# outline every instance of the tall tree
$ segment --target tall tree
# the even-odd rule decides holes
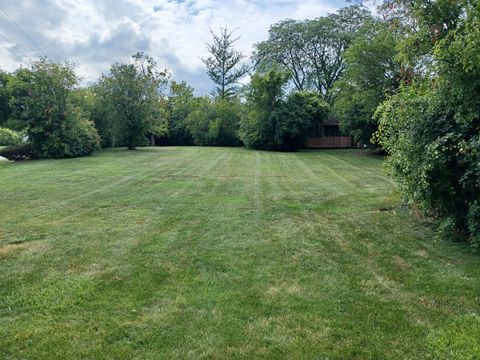
[[[217,95],[222,99],[226,99],[232,97],[238,89],[238,81],[248,72],[248,68],[245,64],[241,64],[242,59],[244,59],[244,55],[239,51],[234,48],[234,44],[240,37],[232,37],[235,30],[231,31],[226,27],[220,29],[220,34],[215,34],[212,30],[213,40],[212,44],[207,44],[207,48],[211,55],[207,58],[202,59],[207,68],[207,74],[217,86],[216,91]]]
[[[297,90],[315,90],[324,99],[331,102],[333,85],[344,73],[346,66],[344,58],[344,53],[355,37],[360,27],[370,16],[369,12],[360,6],[354,5],[340,10],[336,13],[312,20],[299,21],[289,19],[281,21],[270,28],[268,39],[256,44],[253,57],[256,68],[261,72],[268,71],[274,62],[291,73],[291,80]]]
[[[60,64],[53,63],[44,58],[32,63],[30,68],[22,68],[17,71],[8,83],[8,90],[12,97],[10,101],[13,116],[26,124],[27,134],[35,156],[52,158],[72,157],[86,155],[95,150],[99,144],[99,137],[92,123],[86,119],[83,112],[72,98],[72,93],[79,81],[71,63]]]
[[[186,120],[189,114],[193,111],[195,106],[193,92],[195,90],[184,81],[180,82],[172,81],[170,84],[170,89],[167,97],[163,102],[165,111],[168,118],[168,134],[160,140],[161,144],[168,145],[193,145],[193,139],[188,129]]]
[[[0,126],[4,124],[7,120],[9,116],[10,112],[10,108],[9,103],[10,97],[7,90],[7,84],[10,76],[7,72],[0,70]]]
[[[254,45],[255,48],[253,57],[256,68],[261,72],[267,72],[275,64],[280,65],[283,69],[288,70],[291,74],[291,80],[296,90],[303,91],[307,86],[307,79],[309,71],[309,64],[304,50],[306,45],[306,32],[309,22],[307,21],[303,22],[290,19],[286,19],[275,24],[270,27],[268,40],[260,42]]]
[[[160,116],[160,87],[166,82],[167,74],[165,70],[158,70],[156,62],[149,56],[141,52],[132,56],[133,62],[121,64],[117,63],[112,66],[108,75],[102,78],[99,85],[102,89],[101,94],[106,98],[106,104],[109,108],[110,125],[115,127],[122,142],[131,150],[146,142],[146,137],[152,134],[156,135],[166,131],[166,127],[161,125],[165,122]]]
[[[377,130],[377,123],[373,116],[378,105],[397,90],[400,84],[400,65],[396,58],[398,52],[396,48],[396,36],[385,22],[376,20],[366,23],[353,43],[346,52],[345,57],[347,67],[343,78],[335,84],[336,93],[333,108],[336,115],[344,132],[353,136],[355,141],[365,144],[369,144],[373,133]]]
[[[273,66],[269,71],[263,74],[257,72],[252,77],[247,96],[249,111],[242,119],[240,126],[240,135],[243,142],[248,148],[273,150],[278,148],[275,140],[278,120],[284,108],[285,100],[285,87],[290,77],[290,73]]]
[[[309,21],[306,28],[304,53],[309,65],[309,73],[308,75],[309,87],[315,90],[328,102],[332,102],[332,90],[336,81],[342,77],[346,69],[345,52],[356,37],[359,30],[366,20],[370,18],[369,11],[359,6],[356,5],[340,9],[337,13]]]

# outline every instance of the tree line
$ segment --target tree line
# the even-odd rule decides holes
[[[242,53],[235,49],[236,32],[223,27],[218,34],[212,32],[213,40],[207,45],[209,56],[203,59],[207,73],[216,85],[210,96],[194,97],[194,90],[187,83],[170,80],[168,70],[160,68],[152,57],[143,53],[134,54],[130,61],[115,64],[92,85],[83,87],[72,63],[53,63],[45,59],[32,62],[31,66],[10,73],[0,72],[0,126],[7,129],[0,130],[0,142],[7,143],[18,142],[18,136],[12,138],[11,130],[21,131],[28,139],[29,143],[26,147],[31,157],[74,157],[88,154],[101,147],[125,146],[129,149],[148,144],[171,145],[247,146],[252,148],[271,150],[296,150],[302,147],[308,134],[319,133],[321,124],[332,121],[332,86],[342,75],[345,68],[344,53],[364,21],[372,15],[360,6],[352,6],[325,17],[301,22],[286,20],[272,26],[267,40],[257,44],[250,65]],[[247,74],[251,75],[250,84],[242,85],[240,81]]]
[[[171,81],[167,70],[159,68],[152,57],[142,53],[135,54],[129,62],[115,64],[92,86],[82,86],[71,63],[56,64],[42,59],[12,73],[0,72],[0,127],[0,142],[16,143],[28,137],[27,155],[39,157],[71,157],[85,155],[101,147],[125,146],[130,149],[147,144],[172,145],[245,146],[256,149],[288,151],[301,149],[308,135],[321,135],[324,124],[339,123],[343,133],[352,136],[357,143],[382,148],[387,154],[387,165],[397,182],[404,199],[427,215],[440,219],[440,233],[461,235],[474,244],[480,245],[480,2],[476,0],[383,0],[374,16],[361,5],[352,5],[322,17],[304,20],[283,19],[270,27],[267,39],[256,44],[249,64],[242,53],[235,49],[236,32],[223,27],[208,45],[209,57],[203,59],[208,74],[216,86],[210,96],[194,97],[194,89],[185,82]],[[248,73],[250,82],[243,86],[241,81]]]

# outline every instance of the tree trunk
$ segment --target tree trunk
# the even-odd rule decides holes
[[[155,142],[155,135],[151,134],[153,135],[150,135],[150,146],[154,146],[156,145]]]

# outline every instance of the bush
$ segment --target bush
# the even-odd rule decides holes
[[[312,92],[299,91],[290,94],[276,125],[276,129],[275,142],[279,150],[286,151],[295,151],[305,146],[307,136],[310,132],[314,128],[325,122],[328,115],[328,105],[316,94]]]
[[[46,59],[42,59],[32,63],[30,68],[20,68],[15,74],[15,81],[9,82],[9,89],[13,95],[9,102],[12,109],[12,116],[22,120],[26,125],[26,131],[32,150],[32,156],[43,158],[59,158],[80,156],[89,154],[99,147],[99,138],[97,132],[92,123],[84,119],[89,116],[73,92],[79,81],[72,64],[53,64]]]
[[[32,157],[32,148],[31,144],[21,144],[23,145],[18,145],[8,146],[2,149],[0,149],[0,156],[1,156],[8,159],[9,160],[19,161],[28,159]]]
[[[245,146],[255,149],[270,150],[278,150],[276,142],[276,132],[277,124],[281,117],[281,114],[285,105],[284,96],[286,85],[291,75],[274,67],[265,74],[256,73],[252,77],[250,86],[247,96],[249,110],[246,115],[242,118],[240,126],[240,136]]]
[[[91,154],[94,151],[99,149],[101,140],[92,122],[81,118],[78,119],[74,117],[74,118],[67,121],[63,130],[49,135],[42,143],[39,147],[34,147],[34,152],[35,156],[45,158],[69,158],[83,156]]]
[[[195,145],[206,146],[239,146],[239,139],[237,133],[238,124],[240,120],[240,104],[234,99],[227,100],[217,99],[213,102],[206,98],[197,99],[196,109],[189,114],[187,118],[187,127],[193,137]]]
[[[69,147],[68,157],[75,157],[88,155],[95,151],[100,149],[101,140],[95,127],[92,122],[84,119],[79,119],[73,123],[69,133],[67,137],[67,143]]]
[[[454,228],[464,235],[478,247],[480,235],[480,105],[480,65],[471,59],[480,58],[480,8],[472,8],[457,28],[436,45],[434,53],[435,57],[435,77],[409,86],[404,86],[399,93],[382,104],[376,114],[379,121],[378,139],[390,155],[388,162],[399,183],[402,195],[409,201],[416,204],[427,213],[439,219],[441,233]]]
[[[241,139],[246,146],[255,149],[285,151],[295,151],[303,147],[307,136],[315,127],[324,122],[327,116],[327,104],[322,101],[318,95],[312,92],[299,91],[291,93],[285,101],[284,94],[284,87],[290,75],[274,68],[265,74],[255,74],[252,78],[251,87],[248,96],[250,110],[242,120],[240,130]]]
[[[478,195],[480,191],[480,167],[480,154],[478,150],[478,135],[474,135],[477,127],[476,121],[468,121],[459,110],[467,108],[468,104],[449,95],[449,85],[438,83],[438,86],[431,86],[427,89],[406,89],[382,105],[377,112],[379,123],[379,135],[382,146],[389,152],[388,164],[393,174],[397,178],[400,192],[407,201],[415,204],[426,213],[440,220],[440,232],[445,232],[445,224],[458,230],[474,241],[480,233],[480,213],[478,209]]]
[[[19,133],[9,129],[5,128],[0,128],[0,146],[4,146],[17,145],[21,144],[22,140],[21,136]]]

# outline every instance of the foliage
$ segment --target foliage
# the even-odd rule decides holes
[[[291,19],[285,19],[271,26],[269,30],[269,36],[267,40],[258,43],[254,45],[255,50],[253,57],[257,71],[263,72],[268,71],[273,65],[279,65],[284,69],[291,73],[291,80],[297,90],[301,91],[308,87],[307,81],[309,66],[304,50],[306,46],[306,29],[308,22],[303,22]]]
[[[433,70],[429,66],[432,59],[432,50],[438,42],[445,38],[450,31],[456,28],[459,20],[465,10],[464,6],[469,2],[473,3],[478,0],[439,0],[435,1],[415,0],[384,0],[379,9],[383,19],[389,23],[392,31],[401,32],[402,40],[397,42],[397,47],[399,51],[399,58],[403,65],[407,67],[411,75],[418,76],[426,75],[429,70]]]
[[[399,86],[400,74],[400,65],[396,58],[397,53],[396,46],[396,36],[385,23],[378,21],[370,21],[365,23],[355,40],[346,52],[345,57],[347,68],[342,79],[335,84],[336,95],[333,108],[336,117],[339,121],[342,131],[353,136],[354,140],[363,144],[369,144],[372,136],[377,129],[377,123],[373,116],[377,107],[389,94],[393,94]]]
[[[89,154],[98,148],[99,137],[93,125],[84,118],[81,110],[71,100],[71,95],[74,88],[79,82],[71,64],[56,64],[42,59],[32,63],[31,69],[21,69],[17,71],[7,85],[11,95],[10,103],[12,116],[23,121],[26,125],[28,138],[32,146],[33,155],[37,157],[54,158],[75,157]]]
[[[306,139],[310,132],[317,128],[326,122],[328,115],[328,104],[320,98],[318,94],[313,92],[296,92],[289,94],[282,113],[277,122],[276,127],[275,141],[281,151],[295,151],[304,147]]]
[[[248,71],[248,66],[239,64],[245,56],[239,51],[233,48],[233,44],[239,39],[232,37],[234,32],[225,27],[220,29],[219,36],[211,31],[213,38],[212,44],[207,44],[207,48],[211,56],[202,60],[207,68],[207,74],[217,86],[216,93],[221,99],[225,99],[233,97],[236,93],[238,89],[238,82]]]
[[[16,73],[2,73],[1,77],[0,96],[0,100],[2,104],[0,123],[3,122],[3,126],[17,131],[25,132],[28,126],[28,124],[22,116],[21,102],[16,104],[15,99],[27,97],[29,96],[29,89],[26,85],[30,79],[30,69],[21,67],[14,72]]]
[[[326,100],[330,102],[332,98],[331,91],[335,82],[342,76],[346,66],[343,56],[345,51],[353,40],[358,30],[366,19],[370,18],[368,11],[361,7],[354,5],[340,10],[336,13],[312,20],[299,21],[290,19],[281,21],[270,28],[268,39],[255,45],[254,61],[257,65],[257,70],[266,71],[274,64],[278,64],[284,69],[291,73],[291,79],[297,90],[315,90]]]
[[[31,144],[27,143],[24,144],[8,146],[4,148],[0,149],[0,156],[1,156],[9,160],[19,161],[21,160],[25,160],[30,158],[33,156]]]
[[[7,72],[0,70],[0,126],[4,126],[10,114],[10,109],[9,102],[10,98],[7,87],[8,81],[10,76]]]
[[[241,121],[241,139],[247,147],[258,149],[288,151],[294,151],[303,147],[308,133],[314,126],[324,122],[327,116],[327,105],[321,100],[317,94],[309,92],[293,92],[285,99],[283,90],[290,76],[289,74],[274,68],[264,75],[256,74],[252,77],[251,88],[248,97],[250,109]]]
[[[227,100],[219,98],[213,101],[207,98],[197,98],[195,108],[187,117],[187,126],[194,140],[194,145],[213,146],[235,146],[239,145],[239,141],[237,133],[240,116],[240,106],[239,102],[233,99]]]
[[[165,111],[165,115],[168,120],[168,133],[164,136],[160,138],[160,143],[166,145],[193,145],[194,141],[190,132],[187,126],[187,119],[189,115],[194,109],[197,103],[193,94],[194,89],[185,82],[179,82],[172,81],[170,84],[170,90],[167,98],[162,100],[162,107]]]
[[[107,111],[102,114],[104,118],[98,122],[105,123],[106,127],[112,129],[112,133],[118,138],[118,142],[126,145],[130,151],[137,146],[145,144],[146,137],[150,135],[164,135],[167,130],[166,118],[162,117],[159,89],[166,81],[167,71],[158,71],[156,62],[149,56],[142,53],[138,53],[132,56],[132,63],[117,63],[112,66],[108,75],[104,75],[97,85],[97,91],[99,102]],[[102,131],[106,143],[111,135],[110,131]]]
[[[275,141],[276,135],[276,124],[283,109],[284,105],[284,89],[290,77],[289,73],[273,68],[263,75],[259,73],[254,74],[251,79],[250,89],[247,96],[249,109],[241,121],[240,137],[244,144],[249,148],[271,150],[279,148]]]
[[[384,103],[378,110],[378,118],[380,122],[379,135],[381,144],[390,153],[389,164],[398,179],[402,192],[406,199],[416,203],[426,212],[454,223],[455,227],[477,244],[480,239],[480,215],[478,194],[480,194],[480,101],[480,67],[475,59],[480,59],[480,44],[478,40],[480,33],[480,5],[465,7],[465,17],[458,21],[458,27],[447,34],[442,40],[437,42],[433,50],[436,76],[410,86],[404,86],[401,92]]]
[[[22,142],[22,138],[21,134],[17,132],[7,128],[0,128],[0,146],[17,145],[21,143]]]

